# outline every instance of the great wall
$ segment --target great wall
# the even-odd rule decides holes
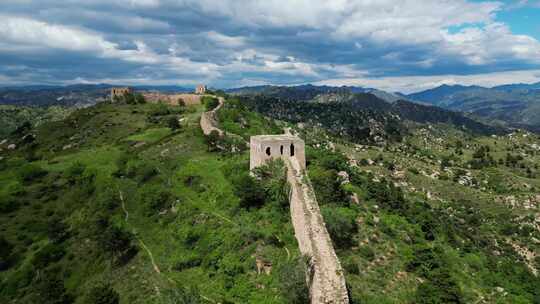
[[[219,135],[223,137],[224,133],[219,127],[217,119],[217,111],[223,106],[224,102],[224,98],[222,97],[218,97],[218,101],[219,103],[217,107],[210,111],[204,112],[202,113],[200,121],[200,125],[202,130],[205,135],[209,135],[212,131],[216,131]]]
[[[270,159],[278,158],[283,159],[287,167],[287,180],[291,187],[289,195],[291,218],[301,254],[308,257],[308,271],[306,278],[309,288],[311,304],[344,304],[349,303],[348,295],[343,270],[334,249],[323,219],[313,188],[305,171],[306,166],[303,140],[288,133],[283,135],[266,135],[252,136],[250,140],[250,169],[260,166]],[[224,105],[224,99],[220,97],[218,107],[202,114],[200,123],[203,133],[207,135],[216,130],[221,137],[226,133],[219,128],[216,112]]]
[[[250,170],[262,165],[271,159],[279,158],[285,162],[287,169],[287,180],[291,187],[289,195],[291,219],[301,254],[308,257],[308,269],[306,275],[306,279],[309,289],[311,304],[345,304],[349,302],[343,270],[333,247],[332,242],[321,214],[314,190],[306,172],[305,147],[304,140],[287,132],[282,135],[259,135],[250,137]],[[209,135],[215,131],[220,137],[225,136],[225,132],[219,128],[217,113],[224,105],[225,99],[217,96],[219,103],[217,107],[209,111],[201,113],[200,126],[205,135]],[[200,104],[200,99],[207,89],[203,86],[197,86],[196,94],[165,95],[152,95],[150,102],[164,101],[172,105],[178,105],[180,96],[184,95],[197,96],[191,100],[193,101],[185,104]],[[114,100],[114,96],[131,92],[130,88],[114,88],[111,92],[111,100]],[[227,134],[231,136],[240,137],[234,134]]]

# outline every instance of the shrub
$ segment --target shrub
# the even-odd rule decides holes
[[[323,216],[329,233],[336,247],[344,248],[353,245],[354,236],[357,231],[356,216],[356,212],[350,208],[340,207],[334,207],[324,206],[322,209]]]
[[[159,104],[154,104],[149,112],[149,116],[162,116],[170,114],[170,110],[169,109],[165,104],[157,103]]]
[[[200,257],[196,255],[187,255],[189,256],[184,256],[179,260],[174,262],[172,268],[173,270],[178,271],[183,271],[183,270],[199,266],[201,265],[202,261],[201,257]]]
[[[169,207],[172,201],[172,197],[171,193],[159,185],[146,185],[141,189],[140,199],[141,205],[144,209],[144,211],[147,216],[151,216],[164,209]]]
[[[120,206],[120,200],[118,191],[111,185],[112,181],[109,181],[107,185],[102,188],[99,192],[97,198],[96,208],[99,210],[111,211],[115,209]]]
[[[59,218],[54,218],[49,221],[49,222],[47,226],[47,234],[52,243],[57,244],[63,242],[69,235],[69,233],[67,225],[62,222]]]
[[[0,271],[6,270],[9,266],[9,259],[12,253],[13,247],[13,245],[8,242],[4,237],[0,236]]]
[[[32,264],[38,269],[42,269],[52,263],[59,261],[64,256],[65,252],[64,248],[62,246],[55,244],[51,243],[46,245],[37,252],[34,256],[32,260]]]
[[[202,102],[205,107],[208,110],[206,111],[210,111],[217,107],[219,104],[219,103],[218,99],[213,97],[207,96],[203,96],[202,98]]]
[[[136,176],[136,178],[139,183],[143,183],[148,181],[154,177],[157,176],[158,172],[156,168],[156,167],[151,164],[147,163],[143,163],[130,169],[134,170],[127,175],[131,175]]]
[[[75,183],[83,174],[86,168],[86,166],[80,162],[77,161],[67,168],[64,174],[67,179],[72,183]]]
[[[358,264],[356,260],[352,257],[349,257],[342,262],[343,268],[347,273],[356,275],[360,274],[360,272]]]
[[[185,107],[186,105],[185,101],[181,98],[178,98],[177,102],[179,107]]]
[[[253,172],[256,177],[260,181],[265,193],[265,197],[282,208],[287,208],[289,205],[289,193],[290,187],[287,181],[286,173],[286,169],[283,161],[279,159],[269,161],[264,165],[256,168]]]
[[[324,168],[316,166],[312,166],[309,171],[309,176],[315,190],[318,199],[321,204],[336,203],[346,201],[346,196],[345,192],[341,189],[341,182],[338,177],[336,170],[325,170]]]
[[[358,249],[358,251],[361,256],[369,261],[372,261],[375,257],[375,253],[373,249],[371,247],[367,246],[360,246]]]
[[[131,244],[134,237],[131,233],[113,225],[108,225],[110,226],[106,228],[98,239],[98,242],[101,248],[106,252],[110,253],[114,257],[120,256],[128,251],[133,248],[132,244]]]
[[[167,121],[167,125],[172,131],[177,130],[181,128],[181,126],[179,122],[177,117],[175,116],[171,116]]]
[[[12,196],[5,194],[0,194],[0,213],[9,213],[14,211],[18,209],[19,205],[19,204]]]
[[[298,258],[287,262],[282,265],[279,270],[280,291],[286,303],[299,304],[309,303],[309,291],[306,283],[307,263],[307,258]]]
[[[213,151],[217,151],[219,147],[218,146],[221,141],[221,138],[219,132],[215,130],[213,130],[206,136],[205,137],[205,143],[206,143],[208,147],[208,151],[213,152]]]
[[[40,276],[38,276],[35,288],[36,293],[32,295],[30,302],[34,303],[53,304],[64,304],[73,303],[73,299],[70,295],[66,293],[63,280],[59,268],[51,268],[53,269],[48,269],[42,272]]]
[[[145,97],[141,94],[137,93],[139,94],[135,94],[135,102],[138,104],[145,104],[146,102],[146,101]]]
[[[109,284],[103,283],[90,289],[84,298],[83,303],[86,304],[119,304],[119,295]]]
[[[263,188],[259,182],[255,179],[246,173],[236,178],[234,182],[235,189],[235,193],[240,199],[240,206],[244,208],[248,208],[259,207],[263,205],[265,201],[265,193]]]
[[[24,182],[30,182],[40,178],[46,175],[47,171],[36,165],[32,164],[28,164],[24,165],[19,169],[18,174],[19,178]]]
[[[418,286],[415,296],[415,303],[423,304],[442,303],[464,303],[462,294],[458,284],[456,282],[451,276],[447,268],[439,268],[431,273],[429,280],[422,283]]]

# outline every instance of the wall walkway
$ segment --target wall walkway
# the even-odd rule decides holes
[[[224,136],[224,132],[220,129],[219,130],[219,125],[217,119],[217,112],[224,104],[224,98],[222,97],[218,97],[219,105],[211,111],[205,112],[201,115],[200,125],[202,130],[205,135],[209,135],[212,131],[217,131],[220,136]]]
[[[288,170],[287,175],[287,179],[291,186],[290,199],[290,204],[291,216],[296,238],[299,244],[300,250],[303,255],[310,257],[308,283],[310,287],[311,304],[345,304],[349,303],[344,274],[340,263],[334,249],[319,208],[314,191],[308,178],[301,169],[298,161],[294,158],[289,158],[286,162]]]

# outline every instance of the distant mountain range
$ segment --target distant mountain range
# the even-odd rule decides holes
[[[466,113],[468,116],[475,117],[479,120],[496,124],[524,128],[534,131],[540,131],[540,82],[533,84],[510,84],[489,88],[478,86],[444,85],[431,89],[407,95],[396,92],[390,92],[369,88],[344,86],[340,87],[307,85],[293,86],[269,86],[247,87],[228,90],[231,94],[262,94],[279,98],[302,100],[309,100],[320,94],[347,92],[358,93],[370,93],[389,103],[394,103],[398,101],[411,101],[419,104],[436,106],[448,110]]]
[[[331,132],[355,141],[364,142],[376,142],[382,140],[391,140],[399,138],[411,130],[409,126],[431,124],[446,124],[456,128],[478,134],[493,134],[505,132],[504,128],[493,126],[473,119],[461,113],[430,105],[424,105],[401,99],[397,94],[387,93],[383,91],[356,88],[364,93],[353,93],[346,87],[334,87],[303,85],[301,86],[275,86],[259,87],[253,90],[244,88],[236,93],[249,108],[272,118],[297,123],[305,123],[323,126]],[[390,98],[391,103],[379,96]]]
[[[393,103],[403,100],[440,107],[449,110],[462,112],[482,120],[515,127],[525,128],[535,131],[540,131],[540,82],[533,84],[510,84],[489,88],[478,86],[444,85],[431,89],[407,95],[399,93],[355,86],[318,86],[309,84],[296,86],[274,86],[268,85],[236,88],[224,90],[229,94],[240,95],[247,95],[260,94],[286,100],[310,100],[321,94],[348,93],[369,93],[389,103]],[[115,86],[108,84],[78,84],[67,86],[52,86],[40,85],[13,87],[0,87],[0,104],[34,106],[62,105],[67,106],[88,106],[108,97],[110,87]],[[133,86],[137,90],[152,90],[164,92],[192,92],[192,88],[171,85],[169,86]]]
[[[429,104],[452,110],[470,113],[480,117],[494,121],[501,121],[506,123],[511,126],[522,127],[534,130],[540,130],[540,82],[533,84],[514,84],[498,86],[492,88],[488,88],[477,86],[443,85],[429,90],[407,95],[406,97],[411,100]]]

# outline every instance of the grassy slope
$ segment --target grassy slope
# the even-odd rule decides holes
[[[539,170],[533,167],[540,162],[540,154],[529,147],[540,142],[536,136],[519,134],[511,136],[471,138],[453,130],[417,130],[405,140],[418,148],[409,150],[404,145],[393,145],[386,149],[366,146],[358,149],[352,144],[332,138],[324,139],[325,135],[309,136],[313,131],[308,129],[306,136],[317,140],[309,140],[312,145],[326,146],[328,140],[334,141],[339,149],[356,160],[383,158],[374,165],[360,165],[361,176],[370,171],[379,180],[385,178],[401,185],[408,200],[414,202],[427,201],[439,214],[439,223],[433,228],[442,230],[436,233],[436,239],[419,242],[414,239],[425,234],[419,225],[413,222],[421,220],[412,216],[404,216],[395,211],[384,209],[385,203],[372,198],[367,192],[366,183],[350,185],[348,189],[358,194],[361,201],[360,208],[353,208],[357,213],[358,232],[354,234],[354,243],[338,250],[338,254],[347,272],[347,282],[351,288],[353,298],[361,303],[408,303],[417,301],[416,290],[427,279],[421,274],[410,270],[410,265],[416,255],[415,248],[419,244],[444,248],[443,258],[452,277],[461,289],[463,302],[474,303],[483,298],[489,303],[534,303],[534,285],[539,281],[531,281],[533,277],[517,254],[507,245],[512,243],[527,247],[533,252],[540,252],[540,248],[532,237],[540,238],[540,231],[528,230],[527,225],[533,223],[532,217],[525,221],[522,217],[538,215],[538,206],[529,209],[519,204],[513,208],[498,198],[513,196],[521,203],[540,190]],[[524,168],[510,168],[503,165],[480,169],[469,169],[466,164],[478,147],[489,145],[491,155],[497,160],[509,153],[526,155],[522,163],[537,173],[536,178],[528,178]],[[415,169],[428,175],[436,171],[443,173],[438,161],[453,154],[453,148],[458,140],[464,143],[463,155],[450,166],[450,172],[456,172],[460,167],[468,171],[481,183],[477,186],[464,186],[453,181],[451,176],[446,180],[413,173],[407,169]],[[387,168],[389,162],[405,172],[405,179],[395,179]],[[310,174],[316,174],[315,168],[321,168],[319,161],[311,159]],[[319,203],[336,208],[336,203],[323,200]],[[498,177],[493,185],[490,177]],[[311,180],[321,179],[318,175]],[[427,198],[427,191],[433,197]],[[318,197],[325,195],[319,191]]]
[[[46,231],[48,220],[54,216],[60,216],[68,226],[72,236],[63,243],[67,253],[59,260],[46,267],[60,267],[66,289],[77,301],[97,282],[110,281],[114,289],[120,293],[121,303],[177,303],[179,288],[194,290],[209,302],[236,302],[279,303],[283,302],[279,292],[279,267],[299,255],[287,211],[277,209],[271,205],[249,211],[239,207],[233,186],[223,172],[230,170],[248,170],[247,153],[235,156],[228,156],[208,152],[197,122],[203,107],[190,108],[184,115],[183,130],[173,133],[162,125],[149,123],[147,117],[155,112],[154,105],[116,105],[102,104],[75,112],[67,120],[42,126],[38,132],[35,164],[47,169],[48,175],[29,184],[23,184],[16,179],[17,170],[28,162],[23,159],[28,153],[16,152],[8,156],[8,160],[0,175],[2,200],[8,198],[21,206],[17,211],[0,214],[0,234],[14,244],[17,258],[11,269],[0,273],[0,299],[7,301],[19,298],[28,301],[36,290],[32,278],[36,269],[31,260],[49,242]],[[109,186],[124,193],[125,207],[130,216],[126,224],[123,209],[118,206],[111,212],[113,223],[135,234],[138,254],[124,266],[110,266],[110,261],[78,231],[84,229],[100,193]],[[129,151],[138,156],[138,161],[157,168],[158,175],[142,183],[135,178],[116,178],[110,175],[118,169],[118,160]],[[148,215],[144,205],[140,203],[141,188],[156,183],[172,192],[174,199],[171,206],[160,214]],[[88,171],[96,172],[95,191],[87,197],[68,187],[63,180],[67,169],[75,163],[83,163]],[[271,275],[258,275],[255,266],[255,252],[273,265]],[[161,274],[155,272],[145,247],[152,253]],[[49,187],[56,181],[59,185],[45,194],[37,189]],[[130,141],[145,141],[145,145],[134,147]],[[13,284],[20,285],[13,290]]]

